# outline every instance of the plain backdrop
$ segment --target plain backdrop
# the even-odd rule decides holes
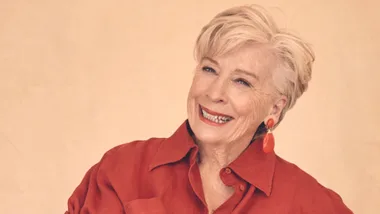
[[[193,57],[193,46],[200,30],[216,13],[235,5],[256,3],[267,7],[282,26],[292,29],[312,44],[316,53],[316,61],[309,89],[298,101],[275,132],[277,154],[296,164],[316,178],[321,183],[339,193],[345,202],[357,214],[378,214],[380,210],[380,76],[379,68],[380,52],[380,1],[372,0],[259,0],[255,1],[223,0],[154,1],[108,0],[55,1],[51,0],[0,0],[0,213],[34,213],[43,214],[62,213],[66,210],[68,198],[90,167],[98,161],[106,151],[117,145],[139,139],[154,137],[166,137],[172,134],[186,118],[186,100],[195,64]]]

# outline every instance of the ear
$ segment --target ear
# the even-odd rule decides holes
[[[287,100],[286,96],[281,95],[279,98],[277,98],[271,107],[268,113],[268,115],[265,119],[264,122],[265,124],[271,117],[274,121],[274,124],[277,124],[279,120],[281,113],[286,105],[287,104]]]

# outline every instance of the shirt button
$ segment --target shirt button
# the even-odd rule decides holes
[[[230,168],[226,168],[225,171],[226,174],[230,174],[231,173],[231,169]]]
[[[244,184],[240,184],[239,187],[240,190],[243,191],[245,190],[245,188]]]

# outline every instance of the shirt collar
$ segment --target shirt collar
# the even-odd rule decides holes
[[[273,178],[275,169],[276,158],[276,154],[274,152],[270,153],[265,153],[262,149],[263,143],[263,139],[259,138],[250,144],[243,153],[239,155],[239,157],[232,162],[229,166],[232,170],[242,178],[262,191],[268,196],[270,196],[272,189]]]
[[[261,190],[268,196],[271,194],[273,177],[275,168],[276,158],[276,153],[264,153],[262,149],[263,140],[260,138],[251,143],[236,160],[229,164],[230,168],[243,179]],[[187,119],[174,133],[173,135],[168,138],[164,139],[159,148],[150,165],[149,170],[152,170],[157,167],[163,165],[176,162],[182,159],[194,148],[198,150],[198,146],[194,142],[192,136],[192,132]]]
[[[173,135],[168,138],[164,139],[159,147],[159,148],[150,165],[149,170],[151,170],[159,166],[167,164],[176,162],[180,160],[185,157],[192,148],[197,148],[197,146],[194,142],[192,136],[191,137],[192,132],[188,123],[188,119],[182,123],[180,127],[175,131]]]

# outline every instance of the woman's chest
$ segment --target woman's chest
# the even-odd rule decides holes
[[[143,176],[144,178],[127,183],[123,183],[118,186],[114,186],[126,213],[130,214],[139,213],[144,213],[167,214],[172,213],[195,214],[207,214],[211,212],[215,214],[232,213],[264,213],[289,214],[287,206],[282,206],[287,200],[279,201],[274,198],[268,197],[259,191],[252,185],[239,183],[226,189],[220,184],[216,185],[212,183],[202,182],[200,174],[196,169],[187,168],[182,166],[178,168],[170,167],[163,167],[148,175]]]

